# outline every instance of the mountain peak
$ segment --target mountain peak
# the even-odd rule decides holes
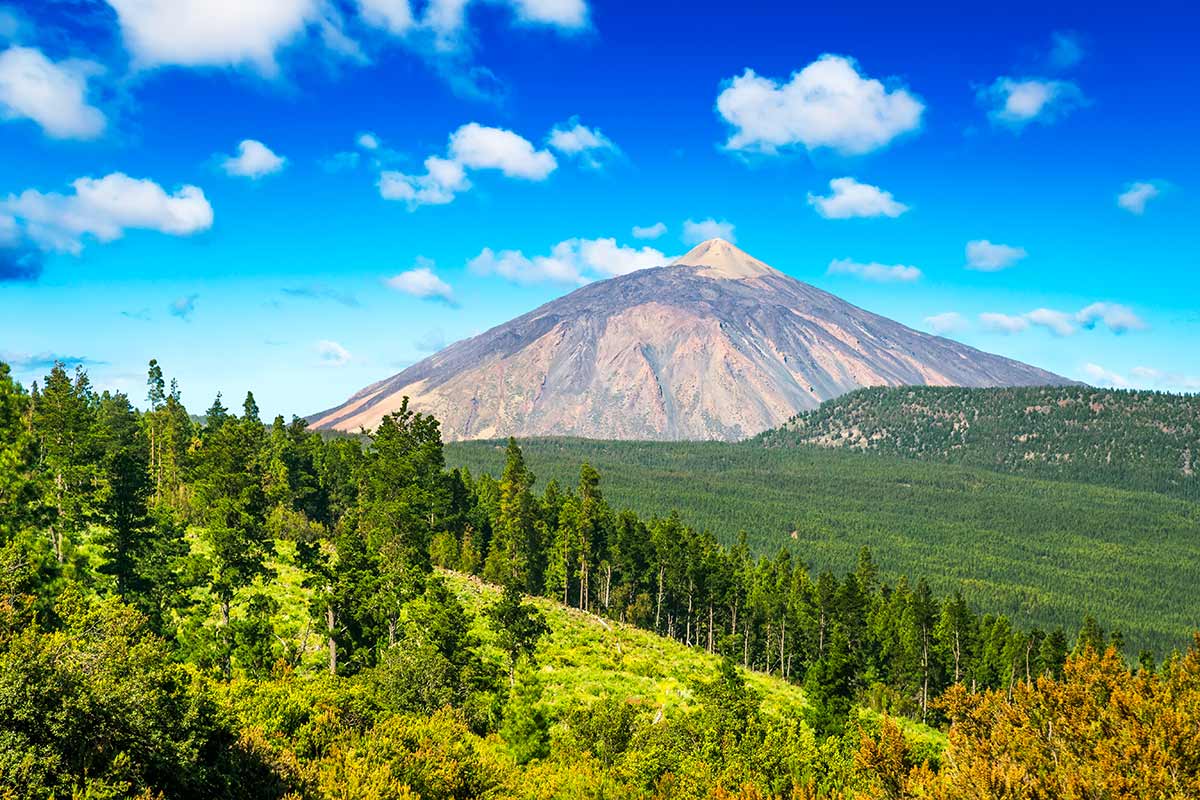
[[[776,270],[725,240],[720,238],[713,238],[700,243],[687,253],[673,261],[672,265],[698,267],[698,273],[709,277],[729,279],[743,279],[756,277],[768,274],[777,274]]]

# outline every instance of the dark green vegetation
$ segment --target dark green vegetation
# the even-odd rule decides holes
[[[982,389],[931,387],[868,388],[823,403],[819,409],[798,415],[778,429],[761,434],[753,441],[767,447],[820,446],[858,449],[925,461],[969,465],[1015,474],[1163,493],[1196,501],[1200,495],[1200,396],[1072,386]]]
[[[1158,494],[1000,474],[988,470],[813,447],[765,448],[753,444],[617,442],[581,440],[528,440],[521,443],[530,468],[543,481],[571,482],[580,462],[590,463],[605,476],[606,498],[615,506],[663,516],[678,508],[685,523],[710,531],[728,546],[745,530],[752,553],[772,555],[785,546],[815,571],[843,569],[867,545],[879,559],[885,578],[923,575],[941,595],[961,589],[978,607],[1002,612],[1024,625],[1073,628],[1086,613],[1094,613],[1122,632],[1135,652],[1144,647],[1161,654],[1185,645],[1200,616],[1200,504]],[[498,475],[504,460],[504,446],[494,441],[447,444],[448,463]]]
[[[727,548],[673,515],[646,517],[610,506],[598,471],[584,462],[571,484],[548,482],[538,492],[520,447],[508,441],[499,478],[447,468],[437,421],[402,407],[366,439],[321,439],[297,419],[263,424],[250,393],[235,414],[217,397],[198,426],[151,361],[147,411],[136,411],[124,395],[94,392],[85,374],[56,368],[27,394],[0,363],[0,797],[108,797],[469,798],[597,797],[720,798],[886,796],[910,778],[925,797],[962,779],[962,765],[988,768],[970,731],[945,739],[923,726],[970,718],[978,704],[1090,685],[1078,676],[1089,669],[1110,687],[1133,680],[1121,653],[1122,637],[1087,617],[1077,635],[1016,625],[968,593],[936,594],[924,580],[884,579],[865,547],[837,571],[812,572],[786,549],[754,559],[744,539]],[[1168,662],[1159,682],[1151,654],[1143,653],[1134,691],[1154,720],[1160,707],[1192,706],[1196,656]],[[1196,784],[1175,727],[1190,725],[1189,711],[1148,732],[1164,785]],[[964,755],[942,774],[940,753],[947,741]],[[907,734],[880,713],[907,718]],[[1119,758],[1103,774],[1127,774]]]

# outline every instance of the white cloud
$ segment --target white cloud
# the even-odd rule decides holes
[[[369,132],[363,132],[356,137],[356,142],[359,147],[369,151],[374,151],[379,149],[381,142],[376,134]]]
[[[584,268],[608,276],[623,275],[637,270],[663,266],[669,261],[662,252],[647,246],[640,248],[617,245],[614,238],[567,240],[577,244],[579,259]]]
[[[1122,334],[1130,331],[1147,329],[1147,325],[1129,306],[1097,301],[1074,313],[1048,308],[1039,308],[1018,316],[995,313],[980,314],[980,319],[986,329],[996,332],[1009,333],[1023,332],[1031,326],[1043,327],[1057,336],[1072,336],[1081,329],[1094,330],[1102,324],[1115,334]]]
[[[378,183],[381,196],[387,199],[405,201],[411,211],[423,205],[437,205],[451,203],[458,194],[469,190],[472,185],[466,170],[494,169],[511,178],[533,181],[544,180],[557,166],[554,156],[547,150],[536,150],[530,142],[512,131],[482,126],[473,122],[462,126],[449,136],[448,157],[431,156],[424,161],[425,174],[416,175],[390,170],[381,173]]]
[[[598,129],[589,128],[579,123],[578,118],[573,117],[568,122],[559,124],[552,129],[548,138],[549,146],[565,155],[579,159],[587,168],[598,169],[604,166],[605,160],[619,153],[619,148]]]
[[[1036,121],[1048,124],[1056,121],[1084,103],[1085,99],[1079,87],[1073,82],[1038,78],[1015,79],[1010,77],[999,77],[992,85],[978,89],[977,96],[981,102],[989,106],[988,116],[993,123],[1020,130],[1030,123]]]
[[[402,36],[410,32],[416,22],[409,0],[358,0],[359,8],[365,22],[394,35]]]
[[[36,49],[18,46],[12,46],[0,53],[0,119],[29,119],[37,123],[48,137],[62,139],[93,139],[102,134],[106,126],[106,116],[97,108],[88,103],[88,79],[103,70],[98,64],[85,61],[52,62]]]
[[[1087,377],[1088,381],[1096,385],[1120,388],[1126,388],[1130,385],[1128,380],[1124,376],[1093,363],[1087,363],[1084,367],[1084,372]]]
[[[1075,316],[1077,322],[1082,326],[1089,329],[1095,328],[1098,323],[1102,323],[1115,333],[1119,334],[1134,330],[1144,330],[1149,326],[1129,307],[1118,304],[1103,302],[1096,302],[1079,311]]]
[[[1030,323],[1047,329],[1057,336],[1072,336],[1076,331],[1074,315],[1061,311],[1045,308],[1039,308],[1027,313],[1025,317]]]
[[[661,221],[649,226],[633,226],[631,233],[634,238],[643,239],[656,239],[667,233],[667,226]]]
[[[1014,316],[992,312],[984,312],[979,315],[979,320],[984,329],[989,331],[1006,334],[1022,332],[1028,329],[1030,323],[1022,316]]]
[[[944,312],[924,318],[930,330],[939,335],[947,335],[963,331],[969,326],[966,320],[959,312]]]
[[[473,122],[459,128],[450,137],[449,152],[452,159],[471,169],[497,169],[508,177],[537,181],[545,179],[558,166],[554,156],[548,151],[535,149],[531,142],[509,130],[483,126]]]
[[[966,268],[979,271],[991,272],[998,271],[1011,267],[1019,261],[1027,257],[1027,251],[1023,248],[1002,244],[996,244],[986,240],[974,240],[967,243],[966,248]]]
[[[626,274],[637,270],[665,265],[670,259],[661,252],[649,247],[636,248],[617,244],[614,238],[585,239],[575,238],[560,242],[554,246],[549,254],[529,257],[520,251],[504,250],[497,252],[487,247],[467,265],[472,272],[482,275],[497,275],[517,284],[529,284],[547,282],[581,285],[593,279]]]
[[[835,259],[830,263],[826,274],[835,275],[843,274],[856,276],[868,281],[885,283],[892,282],[913,282],[923,276],[921,270],[913,266],[899,265],[887,265],[874,262],[870,263],[864,263],[856,262],[850,259]]]
[[[589,24],[588,7],[584,0],[511,0],[511,5],[518,20],[527,24],[540,24],[554,26],[568,31],[583,28]]]
[[[851,177],[842,177],[831,180],[829,184],[832,193],[828,196],[819,196],[809,192],[808,201],[822,217],[829,219],[843,219],[859,217],[876,217],[883,216],[895,218],[909,210],[908,206],[896,201],[891,193],[872,185],[861,183]]]
[[[708,218],[700,221],[689,219],[683,223],[681,239],[685,244],[694,245],[709,239],[718,238],[723,239],[731,243],[736,243],[735,232],[735,225],[725,220],[718,221],[713,218]]]
[[[276,53],[283,46],[301,36],[309,26],[322,19],[323,4],[318,0],[118,0],[107,0],[116,12],[126,47],[133,54],[136,65],[146,68],[167,65],[193,67],[251,65],[264,75],[274,75],[277,71]]]
[[[382,197],[391,200],[402,200],[407,202],[410,211],[422,205],[438,205],[451,203],[457,194],[470,188],[471,184],[462,165],[452,160],[431,156],[425,160],[426,173],[422,175],[409,175],[396,171],[385,171],[380,174],[378,185]]]
[[[717,97],[717,112],[734,129],[726,145],[730,149],[772,154],[783,148],[802,146],[808,149],[829,148],[845,155],[859,155],[884,147],[897,137],[920,128],[924,104],[904,88],[887,88],[884,83],[861,75],[855,61],[847,57],[826,54],[791,76],[785,83],[757,75],[751,68],[729,81]]]
[[[1084,56],[1084,50],[1078,36],[1072,33],[1064,32],[1054,32],[1052,36],[1052,46],[1049,56],[1050,64],[1054,67],[1060,69],[1068,69],[1080,63]]]
[[[83,237],[91,236],[103,243],[120,238],[127,229],[148,229],[171,235],[186,236],[211,228],[214,212],[200,187],[184,185],[171,195],[152,180],[132,178],[122,173],[112,173],[100,179],[82,177],[72,183],[74,194],[44,193],[31,189],[0,201],[0,210],[16,218],[28,237],[44,249],[78,254],[83,248]]]
[[[223,159],[221,168],[229,175],[256,179],[282,170],[286,163],[286,159],[276,154],[260,141],[249,139],[239,142],[236,156],[230,156]]]
[[[317,342],[315,347],[321,366],[341,367],[351,362],[353,358],[350,352],[338,342],[330,340],[322,340]]]
[[[429,0],[420,4],[407,0],[190,0],[107,0],[117,13],[121,34],[137,68],[152,68],[162,66],[251,68],[267,78],[278,74],[280,55],[284,50],[318,56],[328,53],[355,63],[369,63],[381,48],[395,43],[432,62],[435,71],[461,92],[485,96],[495,79],[489,70],[472,64],[472,50],[481,37],[472,29],[469,11],[477,6],[502,6],[509,11],[514,25],[541,26],[570,34],[587,28],[590,20],[586,0]]]
[[[453,305],[455,301],[452,287],[435,274],[432,261],[423,258],[417,260],[419,265],[385,280],[386,286],[421,299],[438,300]]]
[[[1147,203],[1161,194],[1161,190],[1155,183],[1144,181],[1140,181],[1129,184],[1126,188],[1117,198],[1118,206],[1136,215],[1142,215],[1145,211]]]

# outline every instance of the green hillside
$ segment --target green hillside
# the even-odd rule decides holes
[[[526,459],[542,486],[552,478],[567,486],[577,481],[580,462],[587,461],[601,472],[610,503],[649,515],[679,510],[685,522],[709,530],[727,544],[743,529],[754,551],[771,554],[786,545],[814,568],[844,571],[862,545],[870,545],[886,576],[925,576],[941,594],[960,588],[982,609],[1006,613],[1019,623],[1076,630],[1085,614],[1092,613],[1123,633],[1132,653],[1145,646],[1161,653],[1187,644],[1188,632],[1200,622],[1200,598],[1193,589],[1200,580],[1200,505],[1154,493],[1006,475],[987,470],[821,448],[765,448],[752,444],[609,442],[557,439],[522,441]],[[468,442],[446,445],[447,463],[498,475],[504,460],[504,448],[496,442]]]
[[[873,388],[853,392],[794,418],[780,428],[763,434],[752,441],[767,447],[818,446],[864,450],[919,460],[977,466],[1015,474],[1159,492],[1194,500],[1200,499],[1200,400],[1197,396],[1071,386],[986,389],[927,387]]]

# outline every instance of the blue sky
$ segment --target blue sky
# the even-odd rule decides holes
[[[197,412],[220,390],[236,402],[251,387],[265,413],[312,413],[456,340],[483,331],[579,285],[683,253],[696,237],[722,231],[763,261],[875,312],[1091,383],[1200,391],[1200,185],[1197,20],[1179,13],[1180,4],[1006,3],[966,15],[960,5],[861,3],[850,13],[777,4],[631,4],[575,0],[260,0],[52,0],[0,7],[0,354],[27,384],[56,356],[85,362],[97,383],[142,397],[146,361],[156,356]]]

